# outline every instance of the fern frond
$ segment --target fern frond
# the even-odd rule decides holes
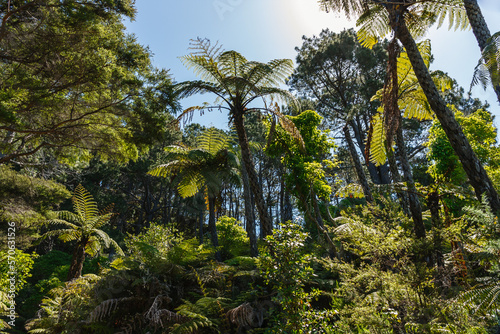
[[[291,137],[299,143],[299,145],[300,149],[304,152],[306,151],[305,144],[305,143],[300,132],[294,123],[288,118],[284,115],[280,113],[278,108],[274,108],[276,109],[269,109],[269,110],[273,115],[277,117],[280,125]]]
[[[471,309],[475,313],[481,313],[486,312],[493,309],[498,309],[500,306],[500,284],[495,284],[495,285],[487,287],[475,289],[462,293],[457,299],[457,301],[463,304]]]
[[[318,2],[323,11],[327,11],[344,12],[347,18],[349,19],[352,17],[358,16],[360,14],[366,9],[366,1],[358,0],[319,0]]]
[[[439,0],[437,1],[424,1],[412,6],[412,11],[418,12],[421,21],[427,19],[428,26],[433,23],[437,23],[437,28],[440,28],[445,22],[448,17],[448,30],[464,30],[469,28],[469,23],[466,11],[461,0]]]
[[[371,161],[378,166],[384,164],[387,158],[387,154],[385,142],[386,141],[386,137],[383,118],[383,114],[380,109],[372,118],[371,122],[372,132],[370,144],[370,161]]]
[[[97,204],[91,194],[80,184],[75,188],[72,199],[74,207],[74,211],[80,216],[81,216],[84,221],[98,215],[98,211]]]
[[[205,131],[201,134],[197,141],[197,147],[207,152],[211,155],[216,155],[220,151],[228,147],[229,141],[229,137],[224,133],[220,130],[214,127],[210,127]]]
[[[382,39],[390,33],[391,29],[388,24],[389,20],[388,13],[383,6],[379,5],[370,5],[368,10],[363,13],[358,19],[356,23],[359,28],[357,35],[359,41],[362,46],[370,49],[381,39]]]
[[[220,71],[224,77],[230,77],[232,76],[237,77],[242,75],[241,71],[246,63],[249,61],[239,53],[235,51],[225,51],[218,57],[218,61],[220,66]]]
[[[347,185],[343,187],[342,187],[338,190],[337,191],[334,196],[336,197],[349,198],[364,198],[364,194],[361,185],[355,183],[351,183]]]
[[[189,170],[182,174],[183,176],[178,185],[178,191],[180,195],[184,198],[193,196],[198,193],[201,189],[202,185],[204,184],[203,175],[199,173],[199,171]]]

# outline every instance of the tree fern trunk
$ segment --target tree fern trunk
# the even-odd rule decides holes
[[[218,248],[219,244],[218,243],[218,236],[216,227],[215,208],[216,202],[215,204],[216,199],[215,196],[210,196],[208,197],[209,211],[209,219],[208,224],[210,232],[212,245],[216,248]],[[220,262],[222,261],[222,259],[219,251],[216,251],[215,256],[216,260]]]
[[[353,142],[349,129],[346,124],[343,128],[344,136],[348,145],[348,149],[352,158],[357,176],[363,191],[365,197],[368,202],[373,202],[373,197],[367,179],[366,174],[365,174],[360,160]]]
[[[73,252],[73,253],[67,277],[67,282],[80,277],[82,272],[83,266],[85,259],[85,247],[89,240],[88,238],[84,238],[79,242]]]
[[[254,204],[252,198],[249,180],[244,161],[242,161],[241,171],[242,177],[243,186],[244,206],[245,213],[246,231],[249,238],[250,246],[250,254],[253,258],[258,256],[257,238],[256,234],[255,221],[255,217],[253,208]]]
[[[485,49],[488,43],[488,39],[491,39],[491,34],[477,2],[477,0],[463,0],[467,15],[474,34],[479,46],[481,53]],[[500,85],[494,85],[494,89],[497,96],[498,101],[500,104]],[[490,71],[490,74],[493,78],[493,75]]]
[[[478,199],[481,200],[482,194],[486,193],[492,210],[496,213],[500,212],[500,200],[498,194],[485,170],[472,149],[470,144],[464,134],[462,129],[456,120],[453,113],[447,106],[445,102],[441,97],[422,58],[417,46],[413,38],[405,25],[404,20],[400,20],[396,30],[398,38],[405,48],[420,85],[422,88],[432,109],[440,122],[455,152],[459,158]]]
[[[270,220],[264,200],[263,195],[254,166],[244,125],[243,114],[241,111],[235,110],[233,113],[234,119],[233,121],[237,132],[244,168],[247,173],[249,184],[253,194],[253,199],[257,208],[260,220],[261,234],[265,236],[272,234],[272,221]]]

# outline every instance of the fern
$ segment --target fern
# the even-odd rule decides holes
[[[387,154],[385,142],[385,138],[386,138],[382,111],[379,109],[377,113],[372,117],[370,127],[371,125],[371,135],[369,138],[370,141],[368,146],[369,150],[370,160],[371,161],[378,166],[384,164],[387,158]]]
[[[361,185],[353,183],[351,183],[341,188],[335,193],[335,197],[350,198],[364,198],[364,194]]]

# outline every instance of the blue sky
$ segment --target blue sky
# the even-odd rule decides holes
[[[296,53],[294,48],[302,44],[301,39],[303,35],[308,36],[317,35],[325,28],[338,32],[346,28],[355,27],[355,22],[347,20],[342,13],[325,13],[320,10],[316,0],[136,0],[137,15],[135,21],[126,23],[128,31],[136,35],[140,43],[149,47],[154,55],[154,63],[157,67],[169,69],[177,82],[196,79],[195,75],[183,66],[179,57],[189,53],[189,40],[197,37],[208,38],[213,42],[218,41],[227,50],[236,50],[250,60],[266,62],[272,59],[283,58],[295,59]],[[438,30],[432,29],[427,36],[432,42],[432,48],[435,60],[430,69],[445,71],[467,90],[469,86],[475,66],[479,58],[479,49],[471,31],[449,31],[446,25]],[[500,31],[500,0],[478,0],[491,32]],[[490,109],[497,117],[496,126],[500,125],[500,107],[491,88],[486,91],[476,86],[473,90],[473,96],[486,100],[492,105]],[[194,121],[207,125],[225,127],[227,123],[227,116],[218,112],[205,113],[203,117],[196,117]],[[214,101],[214,97],[208,95],[181,101],[184,107]]]

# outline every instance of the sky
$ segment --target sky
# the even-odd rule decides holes
[[[236,50],[248,59],[263,62],[283,58],[295,60],[296,54],[295,47],[302,46],[302,36],[313,37],[326,28],[338,33],[346,28],[355,28],[355,21],[349,21],[343,13],[327,13],[320,10],[317,0],[136,0],[137,15],[134,21],[125,23],[128,31],[136,36],[139,43],[149,47],[154,56],[153,63],[156,67],[168,69],[176,82],[198,79],[191,70],[184,67],[179,57],[190,53],[189,46],[190,40],[198,37],[210,39],[212,43],[218,42],[226,50]],[[432,28],[426,37],[431,40],[434,60],[430,70],[441,70],[447,73],[468,91],[480,54],[479,48],[471,30],[461,31],[449,30],[446,24],[439,29]],[[492,34],[500,30],[500,0],[477,0]],[[496,116],[495,125],[500,126],[500,108],[492,88],[485,90],[478,86],[473,88],[472,95],[490,103],[490,111]],[[194,121],[208,126],[212,125],[221,128],[227,128],[227,115],[214,111],[200,116],[195,116]],[[209,94],[180,101],[184,108],[204,102],[214,102],[215,98]]]

